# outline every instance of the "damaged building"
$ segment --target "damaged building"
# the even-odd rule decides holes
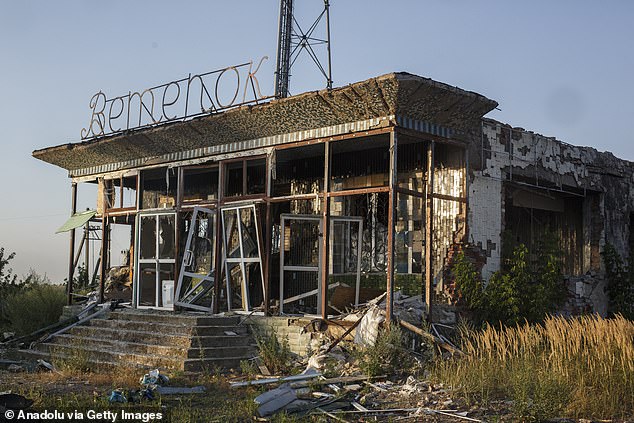
[[[71,230],[70,281],[76,264],[75,229],[89,222],[99,227],[100,258],[95,274],[101,301],[120,297],[139,309],[263,312],[268,315],[334,315],[387,291],[387,316],[396,290],[411,296],[421,295],[428,309],[450,302],[448,268],[455,253],[468,244],[475,251],[484,280],[501,268],[505,233],[530,247],[548,230],[557,234],[562,252],[562,264],[571,296],[566,307],[572,314],[592,310],[606,315],[607,305],[600,254],[606,242],[612,243],[625,258],[633,246],[634,197],[631,193],[633,164],[589,147],[579,147],[483,117],[498,104],[479,94],[407,73],[391,73],[347,86],[278,99],[263,99],[254,94],[253,100],[218,108],[219,100],[205,106],[201,89],[200,113],[179,118],[157,119],[159,107],[165,118],[176,85],[166,83],[162,104],[144,95],[94,99],[92,122],[80,141],[34,151],[34,157],[67,170],[72,181],[73,200],[85,183],[98,186],[94,211],[75,214],[65,229]],[[130,126],[131,99],[137,101],[138,125]],[[112,264],[124,244],[124,263]],[[126,101],[128,125],[115,124],[123,115]]]

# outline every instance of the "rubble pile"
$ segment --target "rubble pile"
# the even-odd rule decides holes
[[[269,388],[255,398],[258,418],[268,419],[280,412],[298,416],[323,415],[330,421],[358,421],[371,418],[375,421],[399,419],[414,421],[441,416],[441,421],[454,420],[481,421],[469,416],[470,410],[465,411],[465,404],[455,403],[447,389],[429,380],[429,373],[425,368],[431,361],[433,355],[449,356],[461,353],[444,333],[453,328],[431,326],[423,331],[424,305],[420,296],[408,297],[397,292],[394,297],[393,322],[398,326],[386,327],[385,294],[355,309],[327,321],[312,322],[305,327],[306,331],[319,331],[325,334],[323,345],[306,358],[296,360],[294,368],[299,374],[271,377],[268,371],[258,366],[263,375],[250,375],[249,379],[235,378],[230,384],[232,389],[238,389],[248,386],[256,386]],[[405,340],[402,345],[391,345],[394,351],[407,355],[408,359],[389,365],[391,357],[371,357],[381,353],[382,337],[387,330],[401,331]],[[366,356],[380,360],[374,372],[364,372]]]

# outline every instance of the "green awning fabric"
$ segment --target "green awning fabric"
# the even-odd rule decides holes
[[[82,226],[92,218],[97,212],[96,210],[87,210],[87,211],[76,213],[69,218],[55,233],[59,233],[66,232],[71,230]]]

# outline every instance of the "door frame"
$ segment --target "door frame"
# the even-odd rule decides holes
[[[242,275],[242,282],[241,286],[243,311],[250,312],[252,308],[250,302],[250,295],[246,275],[246,263],[258,263],[259,265],[263,294],[265,294],[264,276],[262,262],[262,257],[259,220],[255,203],[242,204],[237,205],[225,205],[220,208],[220,215],[222,231],[222,269],[225,275],[226,288],[227,310],[232,312],[232,294],[230,278],[227,264],[230,263],[238,264]],[[251,209],[254,217],[254,221],[256,236],[256,242],[258,254],[257,257],[244,257],[244,253],[240,212],[243,209]],[[231,258],[227,257],[227,229],[225,226],[225,217],[224,213],[231,210],[235,211],[239,242],[240,257],[235,257]]]
[[[355,294],[355,306],[358,306],[360,294],[360,283],[361,273],[362,255],[363,233],[363,218],[359,216],[331,216],[329,230],[330,230],[329,257],[332,257],[334,246],[333,244],[334,240],[334,226],[336,222],[347,222],[345,223],[358,222],[357,250],[357,264]],[[328,262],[332,264],[332,260]]]
[[[159,216],[174,216],[174,228],[175,256],[176,256],[177,214],[173,209],[168,211],[151,211],[138,213],[136,217],[135,244],[135,248],[134,283],[133,281],[134,293],[134,304],[136,308],[141,309],[173,310],[175,307],[162,307],[162,285],[159,280],[160,274],[160,264],[173,264],[176,277],[176,257],[171,259],[159,259]],[[140,281],[141,264],[155,263],[156,274],[155,281],[155,306],[150,306],[140,305],[139,297],[141,292]],[[141,218],[154,216],[156,225],[155,238],[155,258],[151,259],[140,259],[141,231]]]
[[[296,301],[313,295],[317,295],[317,310],[321,310],[321,294],[322,290],[321,275],[322,274],[321,267],[323,251],[320,243],[318,250],[318,262],[317,266],[286,266],[284,261],[285,251],[285,227],[286,221],[298,220],[318,222],[320,237],[323,232],[323,220],[321,216],[317,215],[285,214],[280,214],[280,277],[279,281],[280,285],[280,296],[279,315],[283,314],[283,310],[284,304]],[[317,272],[317,289],[286,299],[284,297],[284,272],[288,270],[293,271]]]

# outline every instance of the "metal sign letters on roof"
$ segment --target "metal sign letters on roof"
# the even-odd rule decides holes
[[[92,96],[89,105],[92,113],[88,127],[81,130],[81,139],[84,140],[173,121],[186,119],[205,114],[217,113],[228,109],[265,100],[273,97],[262,96],[258,79],[256,75],[263,61],[269,58],[265,55],[254,68],[253,61],[200,74],[194,75],[150,88],[140,92],[130,92],[126,95],[109,98],[101,91]]]

